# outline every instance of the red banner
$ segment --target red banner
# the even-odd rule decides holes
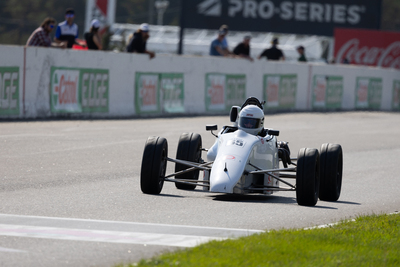
[[[347,63],[361,65],[395,68],[400,69],[400,33],[396,32],[390,32],[370,30],[338,29],[335,29],[335,40],[334,55],[337,63]]]

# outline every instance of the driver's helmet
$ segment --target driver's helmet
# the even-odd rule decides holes
[[[264,114],[262,110],[263,109],[261,109],[255,105],[247,105],[240,111],[239,116],[238,125],[239,129],[240,129],[250,134],[256,135],[260,133],[262,130],[264,126]]]

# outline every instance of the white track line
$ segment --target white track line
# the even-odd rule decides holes
[[[165,246],[188,247],[193,247],[212,240],[222,240],[227,238],[216,237],[198,236],[181,235],[159,234],[145,233],[112,231],[90,230],[49,227],[26,226],[22,225],[10,225],[0,224],[0,235],[5,236],[52,239],[63,240],[84,241],[131,244],[158,245]]]

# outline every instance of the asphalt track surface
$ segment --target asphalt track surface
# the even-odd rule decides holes
[[[225,239],[272,229],[312,227],[371,213],[390,213],[400,210],[400,176],[398,172],[400,161],[400,113],[345,112],[341,113],[303,113],[267,115],[265,121],[266,127],[281,130],[279,139],[288,141],[293,157],[301,147],[319,148],[322,143],[337,143],[342,145],[344,153],[344,168],[342,194],[338,202],[327,202],[319,201],[315,207],[306,207],[297,205],[294,192],[278,192],[271,196],[236,196],[203,192],[199,189],[192,191],[177,190],[173,183],[166,183],[160,195],[146,195],[141,192],[139,181],[142,153],[147,136],[153,135],[167,137],[170,157],[174,157],[180,133],[195,132],[201,134],[204,147],[209,148],[216,138],[204,130],[206,124],[218,124],[219,128],[229,123],[227,116],[182,118],[118,120],[19,122],[0,122],[0,266],[112,266],[118,263],[134,262],[167,251],[172,251],[215,239]],[[169,163],[168,170],[173,170],[173,164]]]

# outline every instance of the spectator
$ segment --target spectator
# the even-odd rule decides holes
[[[259,59],[260,59],[265,56],[268,60],[285,60],[284,54],[283,54],[282,50],[278,49],[277,46],[279,43],[278,38],[274,38],[272,42],[272,46],[268,49],[265,49],[262,53],[258,58]]]
[[[149,33],[149,25],[146,23],[142,23],[144,24],[141,24],[139,29],[133,34],[133,36],[130,40],[126,49],[127,52],[140,53],[144,53],[149,54],[150,58],[154,58],[155,57],[155,53],[146,49],[146,43],[150,36]]]
[[[75,13],[73,9],[72,8],[68,8],[65,13],[65,18],[66,20],[58,24],[55,35],[54,41],[58,43],[60,43],[64,41],[67,41],[67,47],[70,48],[75,44],[85,47],[86,46],[81,44],[76,41],[78,37],[78,26],[74,23]]]
[[[299,54],[300,55],[298,59],[299,62],[307,62],[307,60],[305,56],[305,49],[304,47],[300,45],[300,46],[297,47],[297,51]]]
[[[250,57],[250,43],[251,37],[250,35],[246,35],[243,40],[244,41],[240,43],[234,48],[233,53],[239,57],[245,58],[251,60],[249,61],[253,61],[253,58]]]
[[[90,32],[85,33],[84,38],[85,36],[86,43],[89,50],[102,50],[102,46],[101,39],[99,33],[100,23],[97,19],[93,19],[95,20],[92,20],[91,25]]]
[[[218,33],[218,37],[214,40],[211,42],[210,51],[210,55],[213,56],[228,56],[231,54],[229,50],[228,49],[227,42],[225,38],[228,32],[228,29],[225,27],[223,27],[227,25],[222,25]]]
[[[52,47],[56,47],[65,48],[66,46],[66,42],[56,43],[51,41],[51,39],[50,34],[55,26],[56,21],[52,18],[48,17],[41,23],[40,27],[35,30],[30,36],[27,41],[26,46],[33,46]]]

